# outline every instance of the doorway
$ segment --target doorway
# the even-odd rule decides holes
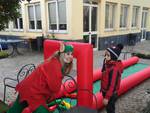
[[[141,29],[141,41],[146,40],[146,39],[147,34],[146,36],[147,31],[146,33],[147,27],[146,29],[147,25],[147,22],[148,10],[143,10],[142,15]]]
[[[83,33],[84,31],[83,36],[84,42],[89,43],[93,45],[93,49],[96,50],[98,49],[98,43],[97,28],[97,20],[98,8],[98,4],[90,2],[88,3],[84,3],[83,8]]]

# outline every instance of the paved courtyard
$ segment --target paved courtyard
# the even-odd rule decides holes
[[[150,79],[148,79],[125,94],[118,98],[120,99],[117,100],[116,109],[117,113],[141,113],[141,111],[146,105],[149,100],[150,102],[150,94],[149,94],[146,92],[149,87],[150,89]],[[23,51],[23,55],[20,55],[3,59],[0,59],[0,99],[3,99],[3,79],[6,77],[16,77],[16,74],[22,66],[29,63],[33,63],[36,65],[41,64],[39,63],[43,62],[43,53],[41,52],[25,50]],[[103,56],[103,51],[95,51],[94,54],[94,69],[101,67],[102,63]],[[145,42],[147,43],[142,42],[137,45],[139,47],[134,47],[135,52],[136,51],[140,49],[143,51],[149,52],[150,45],[150,41]],[[13,100],[15,97],[14,92],[15,94],[15,91],[11,89],[8,89],[7,100],[8,103],[10,101],[8,100]],[[140,62],[143,63],[150,65],[150,60],[148,60],[140,59]],[[105,110],[106,109],[104,109],[99,112],[101,113],[106,113]],[[124,54],[122,54],[120,58],[121,59],[123,59],[124,58]],[[76,65],[74,65],[73,70],[76,70]],[[129,57],[132,55],[128,54],[127,53],[127,57]],[[147,48],[149,49],[146,49]]]

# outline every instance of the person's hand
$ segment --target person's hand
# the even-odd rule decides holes
[[[103,104],[106,106],[108,103],[108,99],[104,98],[103,100]]]

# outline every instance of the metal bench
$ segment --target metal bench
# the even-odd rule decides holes
[[[23,80],[25,78],[35,69],[35,65],[33,64],[27,64],[25,65],[21,68],[17,74],[17,77],[15,78],[5,77],[3,81],[4,83],[4,96],[3,100],[5,103],[6,95],[6,87],[8,87],[15,88],[17,84]]]

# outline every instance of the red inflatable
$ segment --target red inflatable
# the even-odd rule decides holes
[[[135,56],[136,57],[132,57],[128,59],[123,61],[122,63],[123,63],[124,68],[126,68],[137,63],[139,60],[139,58]],[[101,79],[101,73],[102,75],[101,70],[102,69],[96,69],[98,70],[94,70],[93,76],[94,76],[93,80],[94,78],[94,81]]]
[[[93,92],[93,60],[93,49],[92,45],[85,43],[68,42],[68,43],[73,45],[74,47],[74,56],[77,60],[77,79],[78,83],[77,88],[78,92],[77,101],[77,105],[79,106],[83,106],[91,108],[91,104],[93,100],[93,96],[91,92],[90,95],[88,91]],[[59,50],[59,41],[50,40],[46,40],[45,42],[44,40],[44,59],[46,59],[51,55],[57,50]],[[69,84],[70,86],[70,81]]]
[[[74,80],[77,81],[77,85],[71,80],[62,85],[61,90],[58,95],[57,97],[60,97],[64,95],[65,91],[70,92],[75,90],[76,88],[75,86],[77,86],[77,91],[78,91],[77,98],[77,105],[80,106],[85,106],[91,108],[100,108],[103,106],[102,101],[102,95],[99,93],[96,94],[96,100],[92,93],[93,91],[93,81],[99,80],[101,77],[101,72],[99,68],[99,70],[95,70],[93,74],[93,50],[92,46],[88,44],[82,43],[69,42],[70,45],[71,43],[74,47],[74,56],[77,60],[77,78]],[[146,79],[150,77],[150,68],[147,68],[142,71],[129,76],[127,78],[123,79],[121,83],[121,87],[119,91],[119,95],[120,95],[124,93],[128,90],[141,82]],[[59,49],[59,41],[47,40],[44,43],[44,58],[46,59],[55,52],[55,51]],[[133,57],[125,61],[123,61],[124,68],[125,68],[138,62],[139,59],[137,57]],[[65,88],[64,90],[64,86],[70,86]],[[93,106],[91,106],[91,104],[93,101]]]
[[[119,92],[119,96],[120,95],[124,93],[130,89],[137,85],[143,81],[149,78],[150,78],[150,67],[149,67],[147,68],[146,68],[139,72],[133,74],[127,77],[122,80],[121,85]]]
[[[57,96],[57,98],[61,97],[65,94],[63,93],[69,92],[69,93],[75,90],[76,90],[76,85],[74,81],[70,80],[71,81],[68,81],[64,84],[62,85],[61,90]],[[124,68],[128,68],[127,67],[137,63],[139,60],[139,58],[137,57],[131,57],[130,59],[126,60],[123,61]],[[102,74],[100,69],[96,69],[98,70],[94,70],[93,77],[93,82],[97,81],[97,80],[101,79],[101,74]],[[64,88],[65,86],[65,90]],[[76,81],[76,78],[75,79]]]
[[[139,60],[139,58],[135,56],[128,59],[129,60],[124,60],[123,63],[124,68],[126,68],[137,63]]]
[[[141,71],[131,75],[125,78],[121,81],[121,87],[120,85],[119,95],[123,94],[124,93],[130,89],[137,85],[143,81],[149,78],[150,78],[150,67],[147,68]],[[95,109],[99,108],[102,108],[103,106],[102,100],[103,98],[101,93],[97,93],[96,96],[96,100],[93,96],[93,108],[97,108]]]

